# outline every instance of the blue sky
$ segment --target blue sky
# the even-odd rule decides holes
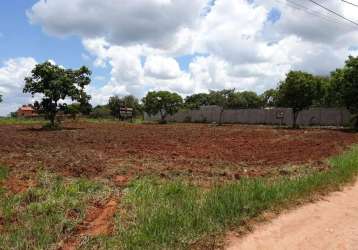
[[[34,57],[39,63],[50,59],[61,65],[70,68],[76,68],[85,65],[93,71],[92,84],[96,86],[101,86],[109,79],[110,69],[106,68],[93,66],[93,61],[83,47],[80,37],[75,35],[62,37],[51,36],[45,33],[40,26],[31,24],[26,14],[26,12],[38,1],[34,0],[14,0],[1,2],[0,15],[0,61],[3,62],[9,58],[20,57]],[[182,70],[188,70],[189,64],[196,55],[182,55],[175,57]]]
[[[342,65],[349,54],[357,55],[358,39],[357,29],[314,5],[307,0],[298,1],[307,9],[292,8],[291,2],[267,0],[195,0],[179,1],[157,0],[117,1],[107,0],[13,0],[0,3],[0,93],[5,99],[0,105],[0,115],[5,115],[22,104],[34,101],[30,96],[22,94],[23,80],[30,72],[35,64],[50,60],[67,68],[77,68],[86,64],[93,72],[91,86],[88,90],[92,97],[93,104],[104,104],[111,95],[123,95],[132,94],[140,98],[150,90],[164,90],[175,91],[184,96],[213,89],[234,88],[238,90],[252,90],[260,93],[270,88],[274,88],[289,70],[303,70],[316,74],[326,74]],[[328,7],[353,20],[358,21],[357,11],[337,0],[328,0],[323,3]]]
[[[42,32],[41,27],[36,25],[31,25],[26,15],[26,11],[31,8],[36,1],[32,0],[13,0],[11,1],[4,1],[1,3],[0,14],[0,31],[2,35],[0,42],[1,50],[0,58],[2,61],[12,57],[34,57],[39,61],[44,61],[50,58],[56,59],[56,62],[72,67],[76,67],[86,63],[81,57],[81,53],[84,52],[81,40],[77,37],[68,37],[61,39],[49,36]]]
[[[31,9],[36,0],[13,0],[1,2],[0,15],[0,31],[1,35],[0,40],[0,61],[2,62],[10,58],[23,57],[33,57],[39,62],[43,62],[50,59],[61,65],[70,68],[77,68],[83,65],[90,67],[93,72],[93,78],[92,83],[99,86],[103,84],[103,80],[98,81],[96,76],[104,77],[108,79],[109,73],[109,69],[93,67],[93,63],[90,59],[83,56],[86,52],[83,47],[80,37],[76,36],[57,37],[51,36],[42,31],[40,26],[31,24],[26,14],[27,10]]]

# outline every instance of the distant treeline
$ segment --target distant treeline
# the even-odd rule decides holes
[[[86,94],[85,88],[91,81],[90,77],[91,71],[85,67],[75,70],[62,68],[49,62],[37,65],[32,71],[30,76],[25,78],[24,93],[43,94],[41,102],[35,102],[33,106],[51,122],[51,127],[55,126],[57,113],[61,111],[74,117],[78,114],[87,115],[94,118],[103,118],[108,117],[121,118],[121,107],[132,108],[134,117],[142,116],[144,112],[150,115],[160,114],[163,124],[168,115],[173,115],[181,109],[197,109],[201,106],[214,105],[221,107],[220,124],[222,115],[224,109],[229,109],[271,107],[282,107],[293,108],[293,126],[295,127],[299,112],[310,107],[346,107],[353,114],[352,123],[354,127],[358,129],[358,57],[349,56],[343,68],[335,69],[329,76],[317,76],[301,71],[292,71],[287,74],[285,79],[279,82],[276,89],[269,89],[260,95],[251,91],[238,91],[234,89],[212,90],[207,93],[200,93],[191,95],[183,99],[179,94],[167,91],[151,91],[141,100],[131,95],[122,97],[116,96],[110,97],[106,105],[99,105],[93,108],[90,102],[91,96]],[[63,101],[70,97],[75,103],[68,105]],[[2,95],[0,95],[0,103],[2,100]]]
[[[202,106],[211,105],[216,105],[224,109],[262,108],[267,107],[283,107],[292,108],[293,112],[293,126],[296,126],[296,122],[299,112],[310,107],[345,107],[349,109],[353,115],[352,120],[354,127],[358,128],[358,121],[357,117],[358,109],[358,57],[349,56],[343,68],[337,69],[328,76],[319,76],[301,71],[292,71],[287,74],[285,79],[279,83],[276,89],[269,89],[260,95],[252,91],[238,91],[234,89],[227,89],[216,91],[212,90],[207,93],[199,93],[188,96],[184,99],[176,93],[165,91],[151,91],[140,101],[133,96],[126,96],[122,98],[115,96],[111,97],[106,105],[95,107],[90,114],[93,117],[109,116],[118,117],[118,107],[122,105],[133,108],[136,116],[142,115],[144,111],[151,115],[161,114],[162,122],[165,122],[167,115],[172,115],[181,109],[197,109]]]

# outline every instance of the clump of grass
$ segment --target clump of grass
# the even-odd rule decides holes
[[[45,124],[46,122],[46,121],[42,119],[38,119],[22,118],[0,118],[0,125],[26,125],[41,124]]]
[[[0,217],[3,224],[0,235],[1,249],[47,249],[54,248],[56,243],[62,239],[73,230],[76,225],[83,219],[86,205],[90,200],[97,200],[104,199],[109,195],[109,191],[104,185],[83,179],[69,180],[44,172],[38,175],[36,187],[31,188],[25,192],[15,195],[4,191],[0,192]]]
[[[124,197],[123,203],[126,214],[118,216],[115,234],[111,237],[104,237],[90,240],[83,248],[88,249],[98,248],[103,249],[116,249],[120,248],[127,249],[181,249],[186,248],[192,243],[208,234],[222,232],[230,226],[240,226],[248,219],[258,216],[263,212],[284,205],[288,205],[299,200],[308,198],[320,191],[326,192],[336,190],[343,184],[353,180],[358,172],[358,146],[343,155],[330,159],[331,169],[324,172],[317,172],[293,178],[283,177],[269,181],[263,178],[253,179],[244,179],[234,183],[221,185],[205,192],[196,187],[180,182],[164,182],[153,180],[140,180],[133,183]]]
[[[7,178],[9,170],[8,168],[4,166],[0,166],[0,181],[1,181]]]

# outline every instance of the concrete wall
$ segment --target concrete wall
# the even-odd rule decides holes
[[[253,124],[284,125],[292,126],[292,108],[274,108],[272,109],[246,109],[224,110],[223,115],[223,122],[226,123]],[[349,124],[351,114],[347,109],[333,108],[312,108],[308,110],[301,111],[298,117],[297,123],[302,126],[344,126]],[[200,122],[207,123],[218,122],[220,117],[220,108],[216,106],[205,106],[198,110],[191,110],[178,112],[177,114],[168,117],[167,120],[173,122]],[[145,115],[145,120],[159,120],[161,116],[151,116]]]

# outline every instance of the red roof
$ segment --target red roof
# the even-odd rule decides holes
[[[20,107],[19,110],[20,111],[36,111],[30,106],[22,106],[24,107]]]

